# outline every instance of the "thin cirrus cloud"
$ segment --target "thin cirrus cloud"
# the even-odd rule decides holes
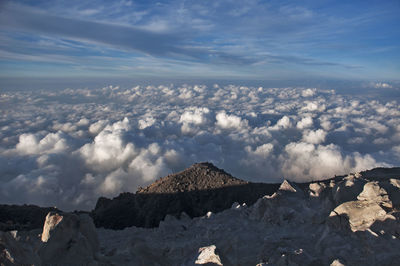
[[[324,3],[309,1],[305,3],[273,1],[186,1],[180,0],[151,2],[145,1],[94,1],[50,1],[3,1],[0,7],[0,52],[2,76],[37,76],[49,78],[69,75],[93,77],[116,75],[125,77],[162,76],[187,78],[196,77],[207,78],[211,75],[221,78],[246,78],[262,80],[275,79],[286,80],[296,78],[314,79],[318,78],[392,80],[397,78],[398,40],[396,30],[398,4],[391,0],[378,5],[372,2],[344,4],[340,3]]]
[[[107,23],[57,16],[23,6],[7,5],[4,9],[0,21],[3,28],[8,29],[14,29],[48,35],[70,38],[81,41],[85,41],[109,45],[116,48],[134,51],[152,56],[156,56],[186,60],[195,60],[205,62],[212,61],[218,63],[251,64],[258,60],[249,57],[241,56],[199,47],[192,47],[185,45],[185,39],[182,32],[169,33],[157,32],[137,27]]]
[[[9,27],[46,34],[56,35],[104,43],[156,55],[163,55],[178,51],[170,42],[179,37],[160,33],[155,33],[138,29],[133,27],[129,27],[75,19],[56,16],[41,12],[31,10],[28,8],[17,8],[12,6],[5,11],[2,17],[2,25]]]

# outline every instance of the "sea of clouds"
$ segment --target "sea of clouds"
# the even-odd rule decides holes
[[[158,178],[182,170],[196,162],[209,161],[237,177],[252,181],[279,182],[284,178],[300,182],[327,178],[380,166],[396,165],[400,158],[400,111],[397,99],[382,99],[356,95],[339,94],[333,90],[325,90],[313,88],[267,88],[259,87],[186,85],[170,86],[138,86],[126,89],[112,86],[96,89],[77,89],[22,91],[0,91],[0,202],[20,204],[26,203],[58,207],[65,210],[93,208],[99,196],[113,197],[124,191],[134,192],[138,187],[147,185]]]

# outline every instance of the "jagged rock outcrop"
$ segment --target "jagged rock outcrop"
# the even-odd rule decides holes
[[[389,178],[380,175],[382,171],[373,174],[369,171],[334,179],[303,184],[296,184],[285,180],[272,195],[262,197],[253,205],[235,203],[228,209],[219,213],[208,213],[201,217],[190,219],[184,212],[180,217],[168,216],[160,224],[159,229],[148,229],[132,227],[117,231],[104,229],[98,229],[101,247],[110,261],[126,262],[121,265],[139,265],[139,250],[126,247],[126,242],[137,243],[146,248],[146,254],[164,254],[164,265],[193,265],[194,256],[196,262],[201,248],[212,247],[222,265],[397,265],[400,258],[400,241],[399,210],[394,201],[399,195],[400,168],[395,168],[383,172],[388,174]],[[213,253],[210,248],[207,253],[213,258]],[[360,187],[352,188],[353,184]]]
[[[46,217],[42,230],[37,229],[29,231],[18,231],[0,232],[0,265],[33,265],[37,266],[44,265],[107,265],[101,259],[99,252],[99,244],[96,230],[91,218],[86,214],[77,214],[54,212],[50,212]]]
[[[86,214],[51,212],[47,216],[42,230],[0,232],[0,264],[11,265],[222,265],[397,265],[400,260],[400,211],[399,207],[400,183],[400,168],[381,169],[305,184],[297,184],[286,180],[276,186],[274,192],[259,198],[253,205],[242,202],[233,202],[229,208],[217,213],[207,211],[204,216],[192,218],[185,212],[171,215],[167,214],[157,228],[129,227],[122,230],[95,228],[90,217]],[[181,179],[176,175],[170,175],[171,179],[160,180],[136,195],[154,195],[153,191],[162,191],[164,185],[171,189],[170,194],[175,195],[174,191],[184,188],[194,187],[195,182],[178,184],[173,183],[189,179]],[[202,169],[195,167],[189,171],[200,172],[207,171],[207,165],[201,165]],[[126,210],[124,204],[122,209],[116,205],[117,211]],[[225,178],[233,178],[232,182],[241,183],[229,175]],[[242,187],[243,183],[228,188]],[[242,188],[233,192],[248,191]],[[116,204],[122,201],[107,200]],[[207,181],[199,186],[207,186]],[[113,219],[118,219],[124,216],[117,216]],[[219,199],[217,195],[211,199]],[[131,201],[122,202],[127,205]],[[222,171],[221,175],[228,175]]]
[[[43,264],[48,265],[75,265],[73,264],[87,265],[95,260],[97,252],[99,251],[99,245],[94,225],[90,217],[86,214],[82,214],[78,215],[74,214],[50,212],[46,217],[41,237],[42,245],[38,252]]]
[[[194,260],[194,264],[199,265],[199,264],[204,265],[204,264],[209,265],[223,265],[220,257],[216,252],[216,247],[215,245],[212,245],[208,246],[199,248],[198,253],[198,255],[195,261]]]
[[[113,199],[100,198],[97,203],[95,208],[91,214],[97,227],[120,229],[131,226],[150,227],[157,227],[167,214],[177,216],[183,211],[191,217],[196,217],[204,215],[209,211],[218,212],[229,208],[235,202],[252,204],[260,197],[271,194],[279,187],[279,184],[273,184],[253,183],[245,181],[232,177],[231,175],[209,163],[199,163],[192,166],[184,171],[161,178],[149,186],[138,190],[135,194],[129,193],[124,193]]]
[[[351,175],[345,178],[334,187],[337,188],[343,188],[343,182],[345,187],[350,187],[346,192],[346,197],[348,200],[337,206],[330,214],[330,223],[340,226],[349,227],[353,232],[369,230],[375,224],[383,223],[387,224],[386,230],[395,234],[400,234],[400,224],[398,219],[394,216],[399,214],[398,203],[399,188],[397,185],[399,179],[389,178],[385,179],[377,173],[388,172],[380,170],[381,171],[374,170],[358,176]],[[334,198],[341,190],[336,189],[334,193]],[[357,192],[361,190],[361,192],[350,195],[349,191]],[[357,189],[351,189],[352,186],[357,186]],[[389,177],[393,175],[394,170],[390,173]],[[376,173],[375,175],[371,173]]]

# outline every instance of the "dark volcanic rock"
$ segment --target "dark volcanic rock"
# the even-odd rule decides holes
[[[400,167],[386,168],[378,167],[380,168],[375,168],[370,170],[364,171],[360,173],[363,177],[368,178],[369,178],[376,181],[383,180],[390,178],[396,178],[400,177]]]
[[[23,206],[15,205],[0,205],[0,231],[23,230],[30,230],[35,229],[42,228],[47,214],[52,211],[58,212],[59,210],[55,208],[49,207],[48,208],[35,206],[36,205],[21,205]]]
[[[202,190],[216,189],[229,186],[247,185],[248,182],[238,179],[225,172],[225,171],[216,167],[212,164],[207,162],[195,164],[181,172],[169,175],[156,181],[147,187],[145,188],[140,188],[136,193],[174,193],[191,191]]]
[[[279,184],[250,183],[233,177],[231,175],[209,163],[198,163],[183,171],[176,174],[169,175],[156,181],[148,187],[139,189],[135,194],[129,193],[123,193],[111,200],[102,197],[98,201],[95,208],[92,212],[92,216],[97,227],[117,229],[121,229],[132,226],[147,227],[157,227],[167,214],[173,215],[177,217],[183,212],[187,213],[191,217],[196,217],[204,215],[209,211],[214,212],[218,212],[231,207],[234,202],[252,204],[262,196],[271,194],[279,188]]]

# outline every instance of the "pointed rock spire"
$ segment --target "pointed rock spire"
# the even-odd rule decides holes
[[[285,179],[282,183],[279,188],[280,191],[297,192],[297,190]]]

